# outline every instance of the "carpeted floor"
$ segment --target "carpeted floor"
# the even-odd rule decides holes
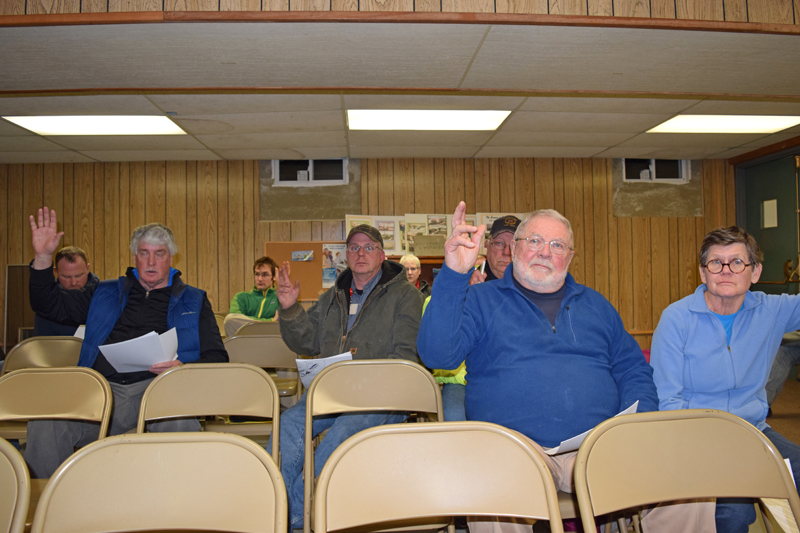
[[[785,383],[781,392],[776,398],[771,406],[773,415],[767,419],[767,423],[775,430],[793,442],[800,444],[800,382],[790,377]]]

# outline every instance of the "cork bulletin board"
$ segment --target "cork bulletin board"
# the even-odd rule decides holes
[[[319,295],[323,291],[322,284],[322,250],[323,244],[338,243],[345,244],[341,241],[321,242],[323,241],[287,241],[281,242],[267,241],[264,247],[265,255],[275,260],[279,267],[283,267],[283,262],[287,260],[290,264],[292,282],[300,280],[300,292],[299,301],[313,302],[317,300]],[[293,256],[307,255],[302,252],[313,252],[313,258],[309,261],[292,261]]]

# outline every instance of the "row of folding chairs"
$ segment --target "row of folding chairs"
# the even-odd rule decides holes
[[[372,530],[413,526],[455,516],[498,516],[550,521],[551,532],[563,531],[554,483],[540,455],[524,438],[504,427],[478,422],[387,425],[368,429],[347,440],[332,454],[319,476],[314,501],[315,531]],[[286,530],[286,493],[278,467],[262,447],[240,436],[214,433],[128,434],[96,441],[75,453],[50,479],[39,502],[32,526],[33,533],[174,529],[282,533]],[[739,418],[719,411],[691,410],[636,414],[614,418],[594,428],[580,449],[575,468],[575,481],[585,530],[594,531],[595,516],[676,499],[720,496],[786,498],[795,517],[800,516],[800,500],[779,454],[763,434]],[[17,450],[0,440],[0,530],[18,533],[27,510],[27,471]]]

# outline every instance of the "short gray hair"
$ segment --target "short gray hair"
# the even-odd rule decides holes
[[[415,264],[416,268],[421,268],[421,264],[419,259],[416,255],[412,254],[405,254],[400,258],[398,262],[402,265],[405,266],[404,264],[406,261],[410,261]]]
[[[574,248],[574,236],[569,220],[557,211],[552,209],[540,209],[527,214],[519,225],[515,233],[515,239],[522,237],[531,221],[537,218],[545,217],[553,219],[563,224],[567,228],[569,235],[569,246]]]
[[[137,254],[140,242],[156,245],[166,245],[172,257],[178,252],[178,248],[171,230],[162,224],[158,223],[152,223],[146,225],[140,226],[135,229],[132,235],[130,248],[133,255]]]

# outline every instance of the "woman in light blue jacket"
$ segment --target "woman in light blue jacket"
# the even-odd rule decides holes
[[[749,290],[751,284],[757,282],[761,273],[763,256],[753,237],[737,226],[713,230],[704,238],[700,252],[700,276],[703,283],[693,294],[674,303],[664,310],[653,337],[651,357],[661,410],[708,408],[726,411],[741,417],[760,429],[791,462],[795,479],[800,479],[800,446],[786,439],[767,425],[765,420],[768,410],[765,387],[772,363],[784,333],[800,329],[800,297],[791,295],[769,295]],[[747,532],[749,524],[755,521],[754,506],[746,500],[718,499],[715,518],[718,532]]]

